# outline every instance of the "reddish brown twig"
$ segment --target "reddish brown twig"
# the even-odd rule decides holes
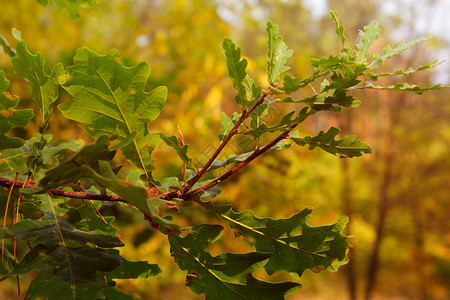
[[[228,143],[231,139],[237,132],[239,127],[249,116],[254,110],[257,107],[262,104],[267,96],[270,92],[270,90],[266,90],[261,96],[254,104],[252,107],[247,110],[244,110],[241,116],[234,126],[228,134],[222,141],[214,153],[204,166],[200,170],[189,182],[189,183],[183,190],[183,194],[189,191],[193,186],[202,176],[208,169]]]
[[[72,198],[94,200],[102,201],[121,202],[128,203],[126,200],[116,195],[106,195],[84,192],[69,191],[57,189],[51,189],[46,192],[55,196],[65,197]],[[38,187],[32,184],[26,183],[20,181],[16,181],[5,178],[0,177],[0,186],[6,187],[8,189],[12,187],[17,188],[23,188],[21,187],[29,188]]]
[[[273,147],[279,142],[289,136],[290,131],[300,124],[300,122],[291,125],[288,129],[282,133],[268,144],[261,148],[256,149],[251,155],[227,172],[221,176],[207,184],[201,187],[191,191],[187,193],[188,198],[192,198],[196,195],[202,193],[208,189],[212,187],[225,180],[241,169],[247,165],[256,158]]]

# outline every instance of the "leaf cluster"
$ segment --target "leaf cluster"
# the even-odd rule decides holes
[[[0,194],[2,201],[15,203],[14,225],[0,229],[0,237],[5,240],[24,240],[31,248],[20,261],[3,246],[9,271],[3,279],[9,276],[21,276],[33,270],[38,270],[38,276],[29,286],[26,298],[133,299],[113,287],[115,278],[146,278],[161,272],[158,266],[145,261],[131,262],[122,257],[116,248],[123,246],[111,224],[113,217],[102,217],[97,208],[115,202],[134,207],[154,230],[161,232],[169,241],[171,254],[179,268],[187,272],[186,284],[193,292],[204,295],[209,299],[281,299],[301,286],[296,282],[269,282],[255,277],[255,271],[263,270],[269,275],[285,271],[300,277],[306,271],[335,271],[348,261],[346,254],[351,246],[342,232],[349,218],[341,217],[334,224],[314,227],[307,224],[313,208],[307,208],[287,219],[259,218],[250,209],[239,213],[230,205],[217,205],[209,201],[221,191],[216,187],[264,153],[294,146],[308,146],[309,151],[317,148],[346,159],[372,153],[372,148],[352,135],[340,137],[340,130],[334,127],[303,137],[298,129],[305,120],[324,111],[338,112],[345,108],[356,108],[360,103],[351,92],[357,89],[385,89],[420,93],[445,88],[441,86],[425,87],[404,83],[393,86],[377,86],[365,80],[377,81],[386,76],[401,76],[435,67],[438,61],[413,69],[379,73],[372,71],[392,57],[429,38],[428,36],[386,47],[382,54],[370,53],[370,47],[380,34],[376,21],[360,31],[361,43],[354,49],[347,48],[345,34],[335,11],[330,14],[343,45],[339,55],[312,59],[313,74],[306,78],[296,78],[287,73],[290,69],[286,62],[294,53],[283,41],[277,25],[267,22],[268,48],[266,86],[258,86],[246,72],[247,60],[242,57],[241,49],[228,37],[222,45],[229,76],[236,93],[234,100],[240,110],[229,116],[223,112],[216,150],[204,165],[195,165],[181,132],[176,136],[153,131],[151,124],[161,113],[167,100],[167,88],[162,86],[147,90],[151,68],[145,61],[130,67],[125,66],[117,49],[102,56],[84,47],[77,50],[71,66],[55,65],[48,76],[43,55],[30,53],[17,31],[14,36],[19,39],[11,61],[15,72],[30,84],[34,101],[41,114],[41,132],[28,140],[8,136],[8,131],[15,127],[24,127],[34,116],[32,109],[17,109],[19,97],[8,93],[9,82],[0,70],[0,183],[5,189]],[[220,219],[232,229],[236,237],[250,245],[254,251],[245,254],[225,253],[214,256],[207,249],[220,239],[225,228],[221,225],[195,224],[188,228],[180,226],[166,208],[182,213],[188,203],[192,203]],[[51,135],[46,134],[56,107],[66,119],[75,121],[95,141],[89,145],[80,140],[54,144]],[[162,142],[174,149],[182,165],[178,173],[166,178],[154,179],[153,151]],[[239,136],[249,137],[255,146],[253,150],[245,153],[235,153],[221,160],[217,159],[226,146]],[[294,104],[295,109],[285,114],[272,124],[267,122],[270,103]],[[78,17],[78,7],[83,3],[91,4],[95,1],[68,1],[71,17]],[[313,97],[302,97],[297,91],[315,85],[320,87]],[[56,105],[61,87],[73,98],[68,102]],[[126,169],[134,168],[133,176],[121,177],[122,165],[115,165],[116,161],[126,162]],[[213,171],[220,168],[227,170],[219,176]],[[53,0],[54,5],[61,6],[66,2]]]

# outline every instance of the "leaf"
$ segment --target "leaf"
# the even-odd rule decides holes
[[[25,219],[6,229],[0,227],[0,238],[12,238],[16,237],[28,241],[41,241],[48,245],[58,244],[60,240],[59,232],[53,215],[53,219],[49,219],[35,220]],[[123,244],[114,234],[98,230],[98,229],[90,231],[82,231],[75,228],[72,224],[58,216],[58,222],[63,238],[67,240],[71,240],[81,245],[87,243],[91,243],[100,247],[110,248],[123,246]]]
[[[273,25],[269,20],[266,25],[266,29],[268,36],[268,49],[269,47],[268,56],[269,57],[267,70],[269,84],[273,85],[279,82],[279,77],[280,73],[281,73],[290,69],[291,68],[285,65],[287,59],[292,56],[294,50],[288,49],[286,44],[282,41],[282,37],[277,34],[279,30],[277,25]]]
[[[37,0],[38,2],[39,3],[45,6],[50,2],[50,4],[59,9],[67,11],[69,18],[78,20],[80,16],[78,11],[81,5],[82,6],[90,6],[97,3],[97,0]]]
[[[243,82],[244,86],[245,86],[247,99],[250,101],[249,106],[253,106],[260,98],[262,94],[262,88],[256,85],[252,79],[247,75],[244,80]]]
[[[346,38],[344,35],[344,28],[343,26],[339,24],[339,18],[336,10],[332,10],[330,11],[331,17],[332,19],[335,24],[336,28],[336,33],[340,36],[342,45],[342,48],[345,49],[345,44]]]
[[[205,203],[208,208],[214,211],[221,217],[225,219],[235,231],[236,236],[241,237],[258,251],[271,253],[270,258],[264,267],[268,274],[283,271],[295,273],[301,276],[306,269],[310,269],[314,271],[325,269],[331,271],[336,271],[338,267],[348,262],[346,255],[347,250],[350,246],[345,236],[340,233],[348,221],[348,217],[342,217],[333,225],[313,227],[306,224],[311,215],[312,208],[308,208],[287,219],[257,218],[250,209],[240,213],[234,212],[230,205],[222,206],[216,206]]]
[[[223,112],[222,111],[221,126],[218,137],[220,141],[224,141],[223,140],[231,131],[234,126],[241,117],[241,114],[236,113],[236,112],[232,114],[232,118],[230,118]]]
[[[13,57],[17,54],[16,53],[15,49],[10,46],[9,45],[7,41],[4,37],[0,35],[0,46],[3,50],[5,54],[10,55],[8,56]]]
[[[161,273],[161,269],[155,264],[150,264],[145,261],[129,261],[122,257],[122,262],[121,266],[117,268],[110,272],[106,273],[106,277],[107,277],[109,281],[113,279],[131,279],[129,278],[138,279],[147,278],[151,276],[154,276]],[[114,249],[107,250],[110,254],[119,255],[119,251]]]
[[[149,215],[157,214],[157,209],[149,206],[147,199],[146,189],[121,180],[114,174],[108,162],[103,160],[99,162],[100,169],[102,174],[101,175],[92,169],[87,166],[82,166],[79,171],[86,176],[93,179],[99,185],[110,190],[121,197],[141,211]]]
[[[356,63],[359,64],[363,63],[370,57],[370,53],[368,50],[372,43],[377,40],[380,34],[380,29],[378,28],[378,24],[377,22],[373,22],[368,26],[364,26],[364,31],[360,31],[360,35],[362,44],[357,44],[357,49],[358,47],[359,51],[357,55]]]
[[[415,93],[419,95],[423,94],[425,92],[435,90],[440,90],[448,88],[450,88],[450,86],[441,86],[441,84],[430,87],[422,87],[412,84],[411,85],[407,83],[398,83],[400,84],[385,86],[386,87],[381,86],[367,85],[361,88],[366,89],[370,89],[387,90],[408,91],[414,92]]]
[[[6,229],[0,229],[0,236],[3,238],[19,238],[30,242],[32,241],[35,245],[27,254],[24,258],[9,275],[25,274],[34,269],[44,270],[49,266],[53,267],[52,278],[56,276],[65,281],[72,291],[78,284],[82,283],[99,281],[96,275],[97,271],[109,272],[120,266],[122,257],[109,255],[104,249],[90,246],[95,245],[101,247],[116,247],[123,246],[123,243],[114,235],[102,232],[97,229],[92,231],[86,232],[78,230],[66,220],[58,216],[53,215],[43,212],[47,216],[53,219],[47,219],[33,220],[25,219]]]
[[[422,41],[427,40],[431,38],[431,34],[427,34],[423,36],[412,40],[407,43],[403,40],[395,45],[393,49],[389,44],[388,46],[384,48],[384,52],[381,56],[377,53],[374,54],[374,60],[372,61],[368,64],[368,68],[374,68],[383,64],[385,60],[389,59],[391,57],[400,53],[421,42]]]
[[[5,135],[10,129],[17,127],[22,127],[28,124],[31,119],[34,115],[32,109],[23,109],[17,110],[16,108],[19,102],[19,97],[8,92],[7,93],[10,83],[5,77],[4,71],[0,69],[0,150],[12,148],[20,148],[24,143],[22,139],[14,137],[9,137]]]
[[[163,134],[160,134],[160,136],[161,140],[165,142],[166,144],[174,149],[182,161],[188,166],[192,167],[192,159],[187,155],[189,145],[185,145],[182,147],[180,146],[178,138],[174,135],[169,137]]]
[[[110,161],[115,155],[115,151],[110,151],[108,148],[109,141],[106,136],[102,136],[93,144],[85,146],[70,159],[47,171],[44,176],[39,182],[39,186],[44,188],[46,190],[68,183],[75,183],[76,180],[83,177],[80,171],[81,166],[86,165],[94,170],[98,170],[99,166],[99,161],[105,160],[106,161]]]
[[[280,131],[293,130],[288,127],[294,124],[299,124],[312,114],[316,113],[311,110],[308,111],[308,107],[304,107],[295,117],[295,110],[285,115],[279,123],[273,126],[268,127],[264,124],[261,125],[256,129],[245,133],[258,138],[265,133],[276,132]]]
[[[355,136],[353,135],[347,136],[340,140],[335,140],[335,138],[340,132],[339,128],[331,127],[327,132],[321,131],[317,136],[313,137],[308,136],[304,138],[291,138],[294,142],[301,146],[308,144],[311,151],[316,147],[318,147],[334,155],[338,154],[342,157],[349,157],[360,156],[364,154],[372,153],[372,149],[368,145],[364,143],[359,140],[355,140]]]
[[[290,75],[286,74],[284,78],[282,90],[287,94],[289,94],[293,93],[299,89],[305,87],[314,82],[318,78],[327,76],[330,72],[329,71],[321,72],[317,70],[316,70],[312,76],[307,78],[303,80],[299,80],[290,76]]]
[[[270,255],[262,252],[256,252],[245,254],[239,254],[223,253],[215,257],[203,250],[219,239],[224,229],[219,225],[203,225],[195,226],[184,238],[172,235],[168,235],[171,248],[171,253],[180,268],[187,271],[186,284],[195,294],[203,294],[210,299],[284,299],[284,295],[294,291],[300,287],[300,285],[292,282],[272,283],[261,281],[252,276],[252,272],[260,268],[266,262]]]
[[[39,299],[41,298],[49,300],[74,299],[86,300],[91,299],[97,299],[102,296],[102,289],[107,288],[106,284],[97,282],[93,282],[77,284],[73,290],[69,281],[62,280],[57,274],[53,274],[52,268],[48,267],[38,272],[36,279],[35,278],[30,284],[25,299]]]
[[[147,93],[145,88],[150,72],[150,66],[143,62],[132,67],[125,67],[117,50],[112,50],[106,56],[101,56],[85,48],[79,48],[76,53],[73,66],[67,68],[68,74],[60,78],[64,88],[73,96],[73,100],[58,106],[65,117],[83,123],[82,128],[90,135],[96,139],[105,134],[117,135],[116,140],[123,141],[131,135],[136,134],[132,142],[125,142],[123,152],[125,157],[145,172],[147,180],[151,181],[152,162],[151,153],[160,142],[160,134],[148,133],[148,124],[158,117],[163,108],[167,98],[167,88],[160,86]]]
[[[45,127],[53,111],[52,105],[58,98],[58,77],[64,74],[64,69],[62,64],[57,64],[52,70],[50,77],[44,72],[45,60],[41,53],[37,53],[36,55],[32,55],[27,49],[25,41],[22,40],[17,43],[16,47],[17,55],[11,59],[11,63],[15,72],[20,76],[26,79],[32,87],[32,97],[38,107],[43,115],[42,127]]]
[[[227,38],[223,41],[222,46],[224,50],[229,76],[232,81],[234,87],[237,91],[238,94],[235,97],[235,102],[242,107],[247,108],[251,106],[246,96],[246,90],[243,82],[247,75],[245,70],[247,65],[247,61],[245,58],[241,60],[241,49],[235,45],[235,43],[231,39]]]
[[[401,70],[401,69],[398,70],[393,73],[386,72],[378,74],[376,74],[369,72],[363,74],[372,80],[377,81],[382,77],[391,76],[408,75],[412,74],[416,72],[424,70],[429,68],[433,68],[441,64],[442,62],[443,61],[435,60],[419,67],[419,68],[415,69],[411,67],[405,70]]]

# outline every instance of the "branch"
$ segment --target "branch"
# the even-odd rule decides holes
[[[225,180],[238,171],[244,167],[256,158],[261,155],[274,146],[279,142],[289,136],[290,131],[300,124],[302,122],[298,122],[291,125],[287,130],[282,133],[268,144],[263,147],[256,150],[247,158],[236,166],[218,178],[203,186],[187,193],[188,198],[191,198],[196,195],[202,193],[206,190],[212,187]]]
[[[226,145],[237,132],[239,127],[249,115],[253,112],[255,108],[262,104],[267,95],[270,93],[270,89],[263,93],[259,99],[254,104],[250,109],[244,110],[242,115],[228,134],[222,141],[218,148],[217,148],[215,152],[208,161],[196,175],[190,180],[188,185],[182,190],[186,192],[192,188],[193,186],[201,177],[208,169],[218,156]]]
[[[92,200],[107,201],[128,203],[126,200],[116,195],[106,195],[91,193],[83,192],[69,191],[57,189],[51,189],[46,192],[49,194],[57,196],[73,198],[82,199]],[[0,185],[9,189],[13,186],[15,188],[24,188],[22,187],[28,188],[39,187],[33,184],[25,183],[20,181],[16,181],[0,177]]]

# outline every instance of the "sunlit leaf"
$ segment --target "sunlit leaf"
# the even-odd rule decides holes
[[[281,73],[290,69],[291,68],[285,65],[288,58],[292,56],[293,50],[289,49],[283,41],[281,36],[277,35],[279,30],[277,25],[273,25],[269,20],[266,25],[266,29],[268,36],[268,68],[267,66],[268,82],[272,85],[279,82],[279,77]]]
[[[356,139],[354,135],[350,135],[343,138],[344,139],[336,140],[335,138],[340,132],[339,128],[331,127],[327,132],[321,131],[317,136],[313,137],[308,136],[304,138],[291,138],[296,143],[302,146],[308,144],[310,150],[315,149],[313,148],[318,147],[334,155],[339,155],[343,157],[349,157],[360,156],[364,154],[372,153],[372,149],[366,144]]]
[[[62,64],[57,64],[53,69],[49,77],[44,71],[45,65],[45,61],[44,57],[40,52],[35,55],[31,54],[27,49],[25,41],[18,41],[16,48],[17,54],[11,61],[14,71],[28,81],[32,88],[32,97],[36,104],[43,114],[43,126],[48,122],[53,110],[52,105],[58,98],[58,77],[64,74],[64,69]]]
[[[236,89],[238,94],[234,97],[237,104],[243,107],[249,107],[250,104],[246,96],[246,90],[243,82],[247,75],[245,70],[247,65],[247,59],[241,59],[241,49],[235,45],[235,44],[231,39],[227,38],[223,42],[222,46],[224,50],[229,76],[233,83],[234,88]]]
[[[377,53],[374,54],[374,60],[372,61],[368,64],[368,68],[374,68],[378,66],[383,64],[386,60],[395,55],[399,54],[404,51],[421,42],[422,41],[427,40],[431,38],[431,34],[427,34],[423,36],[412,40],[408,42],[406,44],[404,40],[403,40],[395,45],[393,49],[389,44],[388,46],[384,48],[384,52],[382,56]]]
[[[117,50],[112,50],[106,56],[101,56],[85,48],[79,48],[76,53],[73,66],[67,68],[68,74],[60,78],[64,88],[75,98],[73,100],[58,106],[65,117],[83,123],[82,128],[96,139],[105,134],[117,134],[117,140],[122,141],[131,135],[136,133],[134,140],[123,149],[124,156],[145,172],[147,179],[151,180],[150,174],[153,169],[151,156],[151,152],[161,142],[158,134],[148,133],[148,124],[158,117],[163,108],[167,98],[167,87],[158,87],[150,92],[146,92],[145,88],[150,72],[150,66],[143,62],[133,67],[125,67]]]
[[[339,22],[339,17],[337,13],[337,11],[333,10],[330,11],[331,17],[332,19],[335,24],[336,28],[336,33],[340,36],[343,50],[345,48],[345,44],[346,38],[344,34],[344,27]]]
[[[170,136],[170,137],[163,134],[160,134],[160,136],[161,140],[165,142],[166,144],[174,149],[180,158],[187,166],[191,166],[192,168],[191,162],[192,164],[192,158],[189,157],[187,151],[188,153],[188,146],[190,145],[184,145],[182,148],[179,144],[179,139],[175,136]]]
[[[34,115],[32,109],[22,109],[18,110],[16,108],[19,102],[19,97],[8,92],[7,91],[9,87],[10,83],[5,77],[5,74],[3,70],[0,70],[0,150],[12,148],[16,148],[20,147],[25,143],[22,139],[15,137],[10,137],[5,135],[9,130],[15,127],[22,127],[28,124],[30,120]]]
[[[364,31],[360,31],[361,43],[362,44],[357,44],[359,51],[357,55],[356,63],[360,64],[365,62],[370,56],[370,52],[368,51],[369,47],[373,44],[373,42],[377,40],[380,34],[380,29],[378,28],[378,24],[377,22],[373,22],[368,26],[364,26]]]
[[[421,87],[413,84],[403,83],[398,83],[400,84],[386,86],[382,86],[366,85],[362,88],[367,89],[389,90],[406,91],[410,91],[415,93],[419,95],[423,94],[425,92],[435,90],[441,90],[448,87],[443,86],[440,84],[430,87]]]
[[[433,68],[441,64],[442,62],[443,61],[435,60],[419,67],[419,68],[415,69],[411,67],[405,70],[398,70],[392,73],[388,72],[380,73],[381,74],[376,74],[369,72],[363,74],[372,80],[377,81],[382,77],[394,76],[405,75],[409,75],[429,68]]]
[[[62,10],[67,11],[69,17],[73,19],[77,19],[80,17],[79,13],[78,9],[79,11],[80,6],[89,6],[95,4],[99,0],[37,0],[37,2],[41,4],[46,6],[49,3],[55,7]]]
[[[240,118],[241,114],[236,113],[236,112],[232,114],[232,118],[229,117],[223,112],[222,111],[221,126],[218,137],[221,142],[231,131],[234,126]]]

